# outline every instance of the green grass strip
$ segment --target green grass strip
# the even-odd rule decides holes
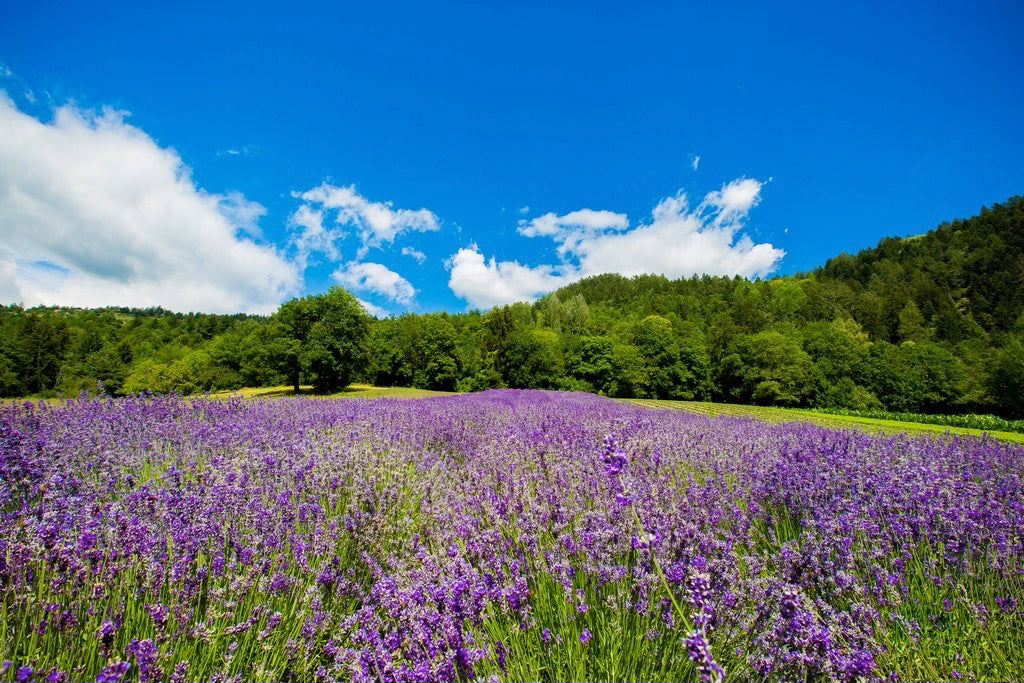
[[[979,429],[854,416],[838,415],[804,409],[755,406],[706,402],[680,401],[654,399],[620,399],[626,402],[650,408],[660,409],[679,410],[712,418],[723,417],[739,417],[756,419],[769,422],[780,422],[801,421],[828,427],[843,428],[851,427],[889,434],[896,433],[965,436],[986,436],[1008,442],[1024,443],[1024,434],[1004,431]]]

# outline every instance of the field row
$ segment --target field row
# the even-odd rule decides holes
[[[651,410],[589,394],[503,390],[417,400],[197,400],[157,396],[0,406],[0,647],[0,681],[327,681],[624,680],[719,681],[1024,680],[1024,478],[1024,448],[990,439],[897,439],[794,422],[708,419],[678,410]]]
[[[827,413],[812,410],[704,402],[651,399],[621,399],[626,402],[651,408],[683,411],[711,418],[724,417],[749,418],[778,423],[796,421],[805,422],[822,426],[842,428],[852,427],[878,433],[938,434],[949,434],[957,436],[987,436],[1004,441],[1024,443],[1024,434],[1016,432],[981,429],[868,417]]]

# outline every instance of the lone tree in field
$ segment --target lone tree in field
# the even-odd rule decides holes
[[[289,378],[297,394],[303,374],[311,380],[315,390],[320,392],[333,391],[347,386],[353,378],[356,370],[365,360],[365,345],[370,319],[356,299],[341,287],[332,287],[326,294],[291,300],[283,304],[274,316],[276,322],[280,324],[280,336],[274,345],[273,355],[279,367]]]

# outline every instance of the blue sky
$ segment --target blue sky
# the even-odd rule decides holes
[[[883,236],[917,234],[1024,191],[1024,9],[1020,3],[866,3],[786,5],[545,3],[481,4],[382,3],[305,5],[175,3],[173,7],[40,1],[7,5],[0,27],[0,284],[0,300],[79,305],[161,305],[175,310],[272,311],[284,299],[342,284],[379,313],[457,311],[532,298],[573,279],[598,272],[731,273],[762,277],[810,270],[836,254],[872,246]]]

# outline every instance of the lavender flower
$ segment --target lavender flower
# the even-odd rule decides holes
[[[699,678],[704,683],[719,683],[724,677],[724,669],[716,663],[712,655],[710,646],[701,633],[694,631],[685,641],[690,660],[696,663]]]
[[[159,677],[159,671],[156,667],[156,662],[158,654],[158,649],[152,640],[147,639],[140,641],[133,641],[128,648],[128,652],[134,656],[136,660],[136,664],[139,670],[139,679],[144,683]]]
[[[518,653],[500,637],[501,628],[537,634],[552,663],[564,652],[564,618],[574,614],[579,623],[635,623],[645,644],[669,668],[650,677],[682,676],[692,662],[703,681],[721,680],[724,668],[775,681],[878,679],[879,627],[910,611],[919,579],[943,591],[975,576],[977,566],[1011,587],[1024,552],[1023,449],[989,440],[892,438],[792,424],[776,425],[724,418],[713,422],[670,411],[652,411],[585,394],[497,391],[421,401],[196,401],[154,396],[0,407],[0,443],[5,474],[0,473],[0,591],[13,623],[29,624],[33,639],[13,644],[18,659],[4,664],[8,680],[31,666],[31,681],[51,670],[47,653],[62,652],[61,666],[73,678],[93,675],[97,653],[106,664],[98,679],[185,680],[199,676],[229,678],[226,647],[261,680],[473,680],[516,670]],[[945,610],[1002,625],[1019,618],[1017,599],[1007,592],[984,611],[972,601],[949,602]],[[60,649],[95,625],[96,649]],[[913,635],[921,628],[905,618],[895,624]],[[679,647],[681,633],[688,657],[666,657]],[[922,548],[941,548],[935,558],[915,555]]]
[[[103,668],[101,672],[96,678],[96,683],[119,683],[122,677],[126,674],[130,667],[128,663],[124,661],[109,665]]]

